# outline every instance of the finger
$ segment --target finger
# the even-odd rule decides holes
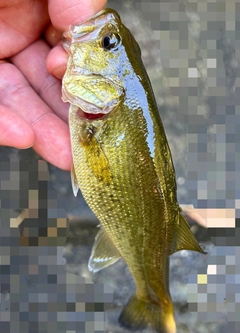
[[[57,45],[59,46],[54,47],[49,53],[47,57],[46,63],[47,69],[52,75],[59,79],[62,79],[67,67],[67,62],[68,58],[67,54],[61,45]]]
[[[62,121],[53,113],[45,113],[33,124],[32,124],[35,135],[35,142],[33,146],[34,150],[41,156],[52,164],[60,168],[60,169],[69,170],[71,169],[72,161],[72,157],[70,141],[69,130],[67,124]]]
[[[27,148],[31,147],[34,143],[34,133],[30,125],[20,116],[14,112],[5,107],[0,104],[0,120],[1,118],[0,127],[0,146],[9,146],[14,147],[20,149]]]
[[[28,48],[27,48],[15,56],[11,58],[12,63],[17,66],[37,93],[54,112],[66,122],[68,117],[68,105],[62,102],[61,97],[61,81],[58,80],[50,75],[46,68],[46,59],[49,52],[50,48],[42,39],[30,45]]]
[[[79,23],[83,21],[103,9],[107,1],[105,0],[74,0],[70,3],[63,0],[49,0],[49,13],[53,24],[59,31],[63,31],[68,29],[70,25],[75,23]],[[66,69],[67,61],[67,54],[59,44],[50,52],[47,58],[47,68],[50,73],[57,78],[62,79]]]
[[[62,33],[53,26],[51,22],[47,27],[44,32],[44,37],[47,42],[51,47],[55,46],[61,41]]]
[[[49,21],[49,17],[47,3],[46,1],[37,0],[33,1],[19,1],[4,1],[0,5],[0,39],[1,43],[0,54],[0,58],[4,59],[9,57],[17,53],[23,49],[28,45],[34,41],[41,35],[42,31]]]
[[[32,128],[35,135],[35,139],[33,147],[40,156],[58,167],[66,170],[70,170],[72,162],[70,142],[68,125],[56,115],[51,110],[29,85],[26,79],[23,75],[13,64],[4,63],[0,65],[1,78],[0,83],[0,98],[2,105],[10,109],[14,113],[19,114],[25,121],[29,123]],[[14,122],[15,118],[11,120]]]
[[[73,0],[69,1],[63,0],[49,0],[49,14],[52,22],[56,29],[60,31],[64,31],[68,29],[70,25],[83,22],[86,19],[92,16],[98,12],[103,9],[107,1],[105,0]]]

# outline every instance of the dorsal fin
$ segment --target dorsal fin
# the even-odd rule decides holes
[[[178,233],[177,233],[175,249],[171,251],[170,255],[178,251],[183,250],[187,250],[196,251],[201,253],[206,254],[206,252],[204,252],[200,246],[192,233],[188,224],[184,217],[180,212],[179,216],[179,220]]]

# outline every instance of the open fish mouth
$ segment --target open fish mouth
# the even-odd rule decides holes
[[[85,113],[89,115],[88,119],[89,118],[96,118],[101,115],[106,115],[113,111],[119,104],[124,94],[124,90],[121,86],[110,80],[100,75],[78,75],[70,77],[72,78],[66,77],[64,79],[62,91],[62,98],[64,102],[68,102],[77,106]]]

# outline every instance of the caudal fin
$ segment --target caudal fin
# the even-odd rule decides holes
[[[141,330],[149,326],[153,328],[156,332],[161,333],[176,333],[176,326],[174,318],[173,309],[172,305],[170,306],[171,310],[164,310],[159,304],[147,302],[139,299],[134,294],[120,315],[119,320],[120,325],[130,330],[136,331],[137,330]]]

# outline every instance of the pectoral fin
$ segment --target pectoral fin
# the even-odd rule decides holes
[[[189,226],[183,215],[180,212],[179,219],[179,224],[177,237],[175,249],[169,254],[172,254],[178,251],[183,250],[187,250],[196,251],[201,253],[206,254],[202,249],[195,238],[191,231]]]
[[[77,181],[75,170],[73,165],[72,164],[71,173],[71,180],[73,192],[73,193],[76,198],[79,188]]]
[[[96,272],[116,262],[121,256],[119,252],[111,240],[103,229],[100,229],[95,239],[95,242],[93,247],[91,256],[88,263],[88,267],[90,271]]]
[[[95,177],[100,181],[102,181],[106,183],[111,183],[112,179],[112,174],[108,160],[102,148],[97,139],[93,136],[92,136],[87,145],[84,146],[84,156],[87,162]]]

